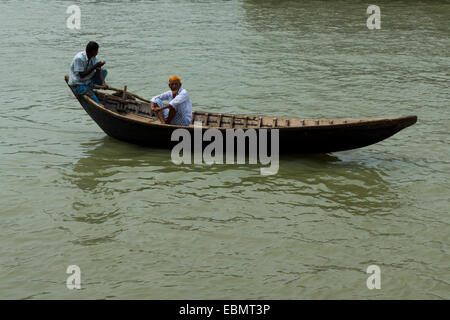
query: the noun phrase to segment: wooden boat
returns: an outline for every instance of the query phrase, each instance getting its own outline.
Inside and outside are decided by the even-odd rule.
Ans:
[[[279,153],[327,153],[364,147],[381,141],[393,135],[403,129],[416,123],[418,116],[407,116],[396,118],[352,119],[313,119],[283,118],[262,116],[193,111],[193,120],[189,126],[182,126],[163,124],[151,113],[149,101],[135,94],[128,92],[125,85],[124,89],[107,88],[115,93],[110,94],[97,90],[95,92],[100,101],[99,105],[87,95],[80,95],[71,90],[85,110],[106,134],[117,139],[141,145],[165,148],[172,148],[179,141],[171,141],[172,132],[178,128],[184,128],[193,133],[194,128],[193,121],[201,121],[203,131],[210,128],[214,128],[223,132],[228,129],[256,129],[279,130]],[[66,83],[69,76],[65,76]]]

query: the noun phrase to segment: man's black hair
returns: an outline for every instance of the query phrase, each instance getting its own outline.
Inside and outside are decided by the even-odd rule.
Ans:
[[[87,45],[86,48],[86,53],[88,53],[96,51],[99,49],[99,45],[95,42],[94,41],[90,41]]]

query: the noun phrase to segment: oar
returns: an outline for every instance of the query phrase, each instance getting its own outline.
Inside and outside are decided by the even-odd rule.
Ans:
[[[96,85],[94,85],[94,88],[99,89],[105,90],[109,90],[123,93],[125,91],[122,89],[120,89],[107,86],[107,87],[100,86]],[[147,103],[151,103],[152,102],[148,100],[141,97],[137,95],[127,91],[126,94],[130,95],[134,97]]]

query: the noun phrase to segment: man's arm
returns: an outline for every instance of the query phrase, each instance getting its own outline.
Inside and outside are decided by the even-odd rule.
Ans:
[[[158,99],[162,101],[168,100],[171,96],[171,91],[167,91],[151,98],[151,106],[152,110],[158,111],[156,109],[160,110],[159,109],[158,105],[156,104],[156,100]]]
[[[158,118],[160,119],[161,123],[168,124],[176,114],[176,109],[175,111],[174,107],[169,104],[162,107],[157,107],[157,105],[155,103],[151,102],[151,109],[156,112],[157,112]],[[164,119],[161,111],[168,108],[170,108],[169,113],[167,117],[167,119]]]
[[[93,66],[91,68],[84,72],[79,72],[80,78],[84,78],[85,77],[91,73],[96,69],[100,69],[106,62],[103,62],[99,61]],[[104,82],[103,75],[100,71],[100,78],[102,81],[103,84]]]
[[[157,103],[151,102],[151,106],[153,111],[161,111],[168,108],[171,108],[175,110],[170,104],[168,104],[162,107],[158,107]]]
[[[164,92],[151,98],[151,102],[156,102],[157,99],[164,101],[169,99],[171,96],[171,91],[166,91],[168,92]]]
[[[101,81],[102,85],[102,86],[106,87],[107,86],[104,79],[103,73],[101,68],[97,68],[99,69],[95,69],[97,70],[95,71],[99,73],[99,77]]]
[[[169,104],[176,109],[179,105],[183,103],[187,100],[189,99],[189,95],[187,91],[185,90],[182,91],[182,92],[178,94],[175,98],[170,101]]]
[[[175,115],[176,114],[176,110],[175,110],[170,104],[166,106],[169,107],[169,113],[166,119],[165,118],[165,122],[166,124],[170,124],[170,123],[172,119]]]

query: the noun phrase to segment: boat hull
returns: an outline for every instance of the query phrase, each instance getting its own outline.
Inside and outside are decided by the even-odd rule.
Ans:
[[[354,149],[364,147],[381,141],[393,135],[403,129],[417,122],[417,117],[409,116],[400,118],[384,119],[374,122],[365,122],[342,125],[315,126],[284,128],[279,129],[279,153],[327,153]],[[171,148],[179,142],[171,140],[172,132],[179,127],[173,126],[156,125],[133,120],[101,108],[82,96],[77,96],[80,103],[89,115],[107,135],[120,140],[140,145],[161,148]],[[224,146],[226,143],[225,128],[215,128],[223,132]],[[182,127],[190,132],[193,138],[194,127]],[[270,131],[275,129],[266,128],[257,130],[268,130],[268,137],[272,136]],[[203,142],[203,147],[209,144],[211,142]]]

